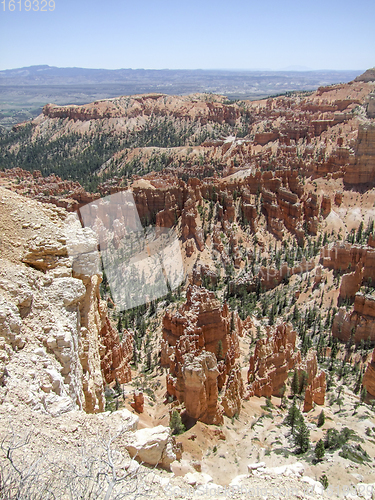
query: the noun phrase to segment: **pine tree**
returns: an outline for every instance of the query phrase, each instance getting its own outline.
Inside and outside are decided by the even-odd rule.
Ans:
[[[320,427],[322,427],[324,425],[325,419],[325,415],[323,409],[320,414],[319,414],[317,426]]]
[[[299,371],[295,370],[293,376],[291,387],[292,392],[293,396],[297,395],[299,392],[299,377],[298,372]]]
[[[315,449],[315,453],[316,459],[320,461],[324,457],[325,453],[325,449],[323,440],[321,438],[317,443]]]
[[[288,411],[288,413],[285,420],[285,423],[291,427],[292,435],[294,432],[294,430],[297,426],[300,420],[303,418],[301,413],[299,409],[298,409],[294,400]]]
[[[298,452],[301,453],[305,453],[309,448],[310,443],[309,439],[310,435],[310,432],[306,425],[304,420],[302,416],[298,423],[298,428],[297,426],[295,437],[294,435],[295,443],[298,447]]]

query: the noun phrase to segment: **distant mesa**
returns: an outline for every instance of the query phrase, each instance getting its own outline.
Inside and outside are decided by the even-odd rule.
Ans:
[[[357,77],[356,77],[354,81],[359,82],[363,82],[367,83],[370,82],[375,81],[375,67],[367,70],[362,74]]]

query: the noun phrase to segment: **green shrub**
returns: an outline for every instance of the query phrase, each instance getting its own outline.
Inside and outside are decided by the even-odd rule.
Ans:
[[[360,444],[354,445],[350,444],[346,444],[342,446],[342,451],[339,452],[339,455],[344,458],[348,459],[356,463],[361,464],[366,461],[370,461],[371,459],[365,450],[364,451]]]
[[[172,434],[174,435],[178,435],[184,433],[186,429],[183,423],[182,422],[180,414],[177,410],[173,410],[170,421],[170,427],[172,430]]]
[[[327,489],[329,485],[328,479],[326,475],[327,474],[323,474],[319,479],[320,483],[323,485],[324,489]]]

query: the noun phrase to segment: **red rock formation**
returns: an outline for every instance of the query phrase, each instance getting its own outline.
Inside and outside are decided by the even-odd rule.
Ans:
[[[206,287],[208,283],[213,288],[217,283],[218,278],[216,270],[214,270],[207,265],[202,262],[198,262],[194,265],[192,279],[193,284],[198,286],[202,286],[202,282]]]
[[[346,168],[344,177],[344,181],[349,184],[358,184],[369,183],[373,184],[375,179],[375,124],[367,124],[365,125],[359,125],[358,134],[355,156]]]
[[[130,363],[133,353],[133,338],[131,333],[126,331],[123,332],[123,338],[121,342],[118,333],[112,326],[107,316],[104,326],[100,332],[101,343],[104,345],[103,353],[101,353],[101,368],[105,381],[109,384],[116,380],[121,384],[129,382],[131,379],[131,374]]]
[[[255,135],[254,140],[255,144],[259,144],[263,146],[264,145],[271,141],[276,141],[279,137],[279,132],[277,131],[275,132],[264,132],[256,134]]]
[[[325,267],[343,272],[353,272],[358,264],[363,265],[363,279],[368,281],[370,277],[373,283],[375,280],[375,249],[367,246],[356,245],[352,245],[348,243],[341,243],[339,242],[332,245],[326,246],[321,250],[320,259],[321,263]]]
[[[43,114],[50,118],[66,118],[77,121],[100,120],[111,118],[134,118],[140,116],[150,116],[154,114],[161,117],[167,116],[179,119],[198,121],[205,125],[208,121],[219,123],[234,123],[239,116],[240,110],[235,106],[223,104],[220,100],[224,99],[220,96],[214,96],[211,102],[202,93],[189,96],[170,96],[162,94],[145,94],[128,97],[120,97],[115,99],[99,101],[81,106],[77,105],[62,106],[47,104],[43,109]]]
[[[63,180],[53,173],[47,177],[43,177],[40,171],[29,172],[18,168],[13,168],[0,173],[0,177],[3,182],[7,180],[7,187],[13,191],[23,195],[46,203],[50,203],[63,208],[69,211],[76,211],[84,205],[93,201],[100,197],[100,193],[89,193],[77,182]]]
[[[347,312],[345,308],[340,308],[333,321],[332,330],[333,336],[345,342],[349,341],[351,339],[358,344],[362,340],[367,340],[370,338],[373,342],[375,339],[375,297],[357,293],[355,296],[354,307],[353,311]]]
[[[204,349],[217,355],[218,351],[222,349],[222,353],[220,357],[224,358],[231,350],[236,358],[238,355],[238,340],[237,335],[241,333],[241,323],[236,312],[233,316],[235,321],[233,321],[227,305],[221,306],[214,293],[202,288],[195,286],[189,286],[187,292],[187,301],[179,308],[177,313],[171,314],[168,310],[165,314],[163,321],[163,338],[171,345],[175,347],[181,336],[188,335],[194,342],[197,348]],[[231,332],[231,323],[234,323],[234,331]]]
[[[313,403],[320,405],[324,405],[326,389],[326,375],[324,371],[318,372],[318,366],[316,352],[312,349],[307,353],[306,360],[299,367],[299,371],[304,370],[307,374],[307,384],[305,392],[304,405],[303,411],[306,412],[310,411],[313,407]]]
[[[136,391],[133,394],[134,402],[130,404],[136,412],[139,413],[143,413],[144,409],[144,396],[142,392]]]
[[[341,280],[340,289],[340,299],[351,298],[355,298],[353,311],[348,311],[344,308],[340,308],[333,321],[332,330],[333,336],[341,340],[346,342],[351,339],[357,343],[368,338],[375,339],[375,309],[373,305],[374,301],[373,297],[357,293],[362,285],[369,281],[374,282],[375,278],[375,249],[369,246],[354,245],[337,243],[331,246],[323,248],[321,252],[321,261],[325,267],[345,272],[354,269],[351,273],[344,274]]]
[[[248,292],[255,291],[259,283],[264,290],[270,290],[276,287],[285,279],[296,274],[300,274],[311,271],[315,266],[314,258],[307,262],[304,258],[301,262],[293,267],[289,267],[285,262],[280,267],[280,269],[276,269],[271,266],[261,266],[258,273],[255,277],[250,273],[245,274],[230,282],[230,287],[231,293],[245,288]]]
[[[334,201],[337,206],[341,206],[343,197],[343,195],[342,191],[337,191],[335,194]]]
[[[188,189],[184,182],[169,176],[162,180],[157,178],[148,180],[144,179],[137,180],[133,183],[132,188],[133,195],[139,216],[141,220],[150,223],[155,220],[157,225],[163,227],[171,227],[177,222],[188,196]]]
[[[328,216],[331,211],[331,200],[329,195],[323,195],[321,205],[321,212],[323,216],[324,217]]]
[[[317,363],[316,352],[310,349],[304,361],[301,360],[300,351],[295,351],[296,337],[296,332],[292,330],[290,325],[282,323],[275,327],[272,331],[270,330],[266,339],[261,339],[257,341],[254,354],[250,359],[250,365],[248,373],[249,392],[248,395],[262,397],[281,396],[285,390],[285,384],[288,378],[288,372],[293,369],[297,369],[300,374],[304,371],[307,373],[307,385],[305,396],[304,411],[309,411],[312,407],[314,401],[317,404],[324,404],[326,386],[325,379],[325,373],[322,371],[318,373],[318,367]]]
[[[231,418],[235,416],[240,414],[241,408],[242,400],[244,396],[244,387],[243,380],[241,374],[241,370],[239,366],[235,365],[231,370],[228,377],[225,389],[225,393],[222,400],[222,404],[224,411],[225,415]]]
[[[236,313],[230,313],[226,303],[222,308],[214,293],[194,285],[187,288],[187,301],[174,313],[166,312],[163,321],[163,333],[162,358],[165,362],[169,361],[170,372],[167,378],[167,392],[185,404],[189,415],[208,423],[212,423],[212,419],[216,420],[218,415],[222,413],[216,398],[217,409],[213,409],[213,401],[210,402],[208,414],[200,411],[200,416],[196,417],[196,412],[186,405],[186,400],[190,398],[189,394],[196,392],[213,394],[213,388],[208,389],[205,380],[212,384],[214,372],[217,391],[221,389],[225,383],[226,377],[239,355],[238,335],[242,333],[242,322]],[[204,356],[191,367],[193,359],[197,359],[200,355]],[[196,379],[200,377],[204,377],[201,382]],[[207,358],[208,353],[213,355]],[[165,353],[169,350],[168,357]]]
[[[370,400],[375,398],[375,349],[374,349],[372,357],[371,362],[367,364],[366,370],[363,377],[362,383],[363,387],[365,387],[367,391],[367,399]]]
[[[375,117],[375,92],[373,92],[368,96],[367,111],[367,116],[370,118],[374,119]]]
[[[204,237],[203,231],[201,227],[197,227],[197,222],[198,212],[196,206],[196,202],[194,194],[186,201],[182,214],[181,227],[182,225],[182,236],[183,240],[194,237],[198,250],[203,251],[205,246]]]
[[[317,195],[313,193],[309,193],[308,198],[304,202],[304,207],[305,217],[307,228],[310,234],[316,235],[318,230],[318,220],[319,212],[318,199]]]
[[[288,371],[301,361],[300,351],[294,352],[296,339],[296,333],[289,324],[282,323],[269,331],[266,339],[259,339],[256,344],[254,355],[250,357],[250,365],[248,373],[249,393],[250,396],[255,395],[259,397],[264,396],[268,397],[281,395],[288,376]]]
[[[341,280],[340,287],[340,299],[354,298],[356,294],[360,289],[363,280],[364,272],[364,267],[360,262],[356,267],[354,272],[343,275]]]
[[[184,356],[184,362],[182,369],[183,392],[177,386],[176,396],[179,401],[184,403],[188,415],[193,418],[209,424],[223,424],[222,410],[218,402],[218,388],[217,379],[219,375],[216,358],[213,354],[203,350],[199,355],[188,353]]]

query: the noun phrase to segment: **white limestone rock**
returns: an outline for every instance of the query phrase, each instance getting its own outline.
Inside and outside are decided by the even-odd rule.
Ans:
[[[140,461],[152,465],[160,465],[168,469],[170,468],[170,464],[176,459],[176,455],[174,451],[174,439],[171,435],[171,431],[169,427],[160,425],[153,428],[145,428],[129,434],[126,438],[125,446],[132,458],[135,458]]]

